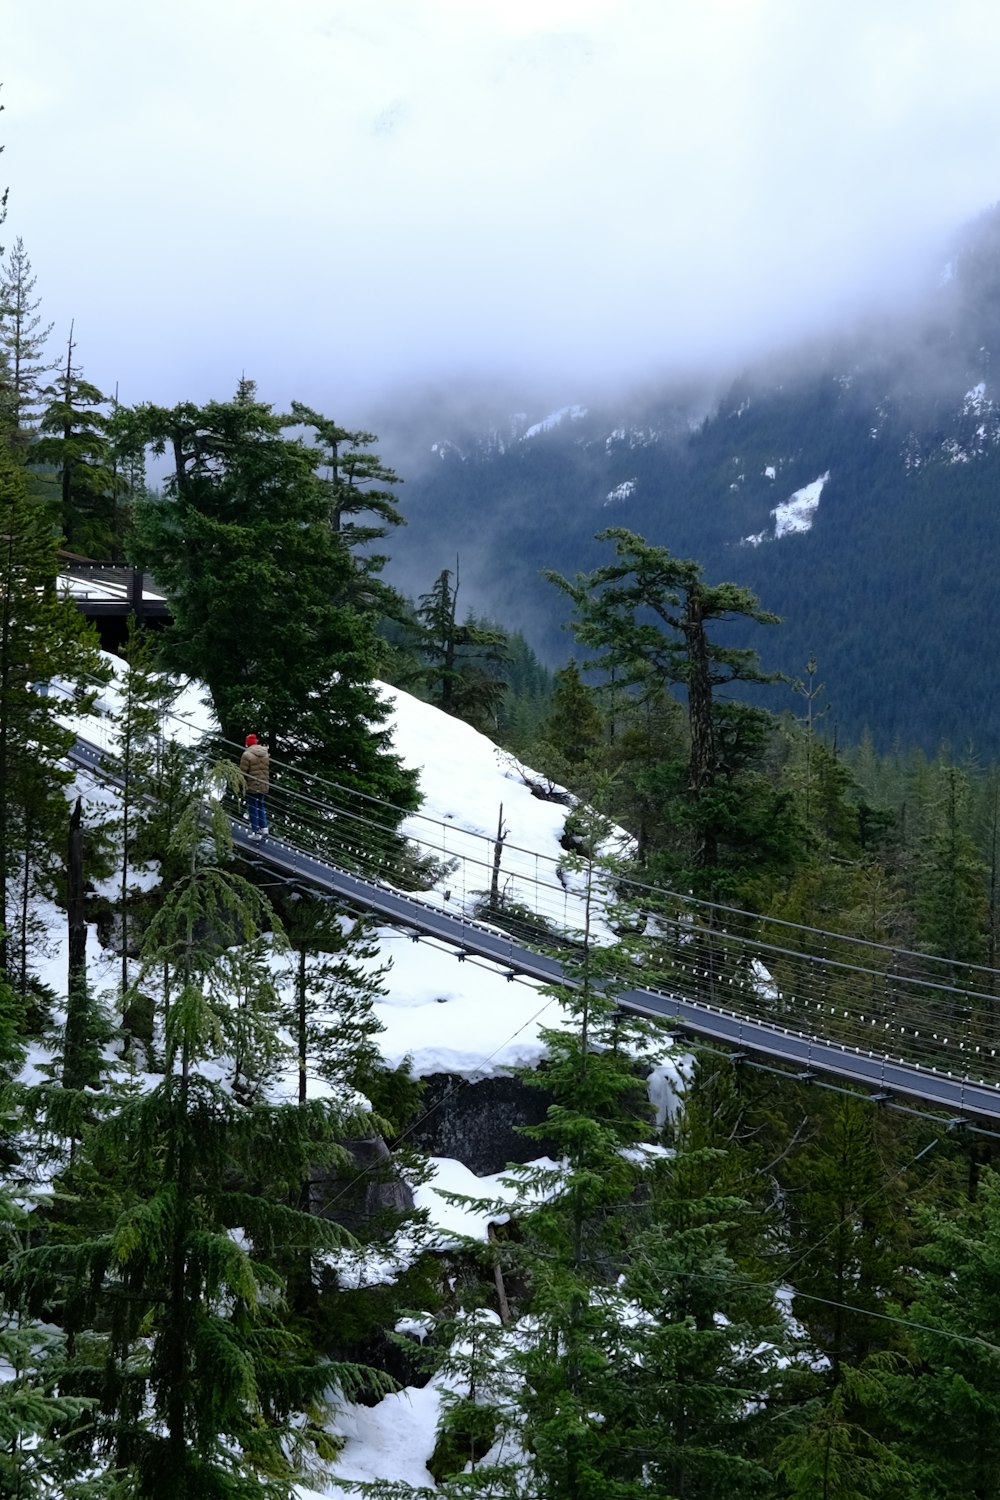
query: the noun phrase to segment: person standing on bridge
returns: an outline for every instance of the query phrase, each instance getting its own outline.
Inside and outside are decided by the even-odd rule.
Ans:
[[[257,843],[267,835],[268,825],[265,797],[269,791],[269,753],[266,746],[259,744],[255,733],[249,733],[245,740],[246,748],[240,760],[240,770],[244,777],[248,813],[251,826],[250,838]]]

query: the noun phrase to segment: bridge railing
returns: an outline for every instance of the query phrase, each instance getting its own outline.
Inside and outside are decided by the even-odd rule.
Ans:
[[[727,912],[676,899],[674,919],[658,918],[644,967],[656,988],[674,988],[686,997],[756,1019],[770,1021],[816,1039],[833,1042],[925,1068],[937,1068],[971,1080],[1000,1086],[1000,1002],[995,969],[958,967],[942,959],[847,936],[789,925],[775,933],[772,923],[757,918],[754,931],[747,933],[744,913],[736,933],[725,926]]]
[[[846,934],[837,934],[696,900],[690,896],[646,886],[557,855],[546,854],[417,813],[408,815],[397,833],[395,810],[360,792],[276,763],[269,805],[274,831],[293,845],[377,884],[413,894],[419,901],[505,931],[525,948],[562,954],[579,949],[587,886],[594,901],[589,914],[593,939],[609,944],[627,931],[637,988],[646,987],[884,1058],[1000,1088],[1000,971],[982,966],[960,966],[945,959]],[[207,740],[198,754],[237,757],[242,748]]]
[[[627,929],[638,983],[729,1011],[791,1028],[806,1036],[1000,1086],[1000,973],[992,968],[961,966],[941,958],[862,938],[769,919],[620,879],[597,869],[589,874],[569,860],[498,842],[491,835],[462,830],[417,814],[402,825],[412,854],[411,870],[426,872],[427,886],[411,883],[425,901],[441,902],[507,931],[524,946],[562,954],[578,948],[583,920],[583,889],[590,878],[596,902],[590,925],[596,941],[613,942]],[[335,800],[318,798],[306,817],[297,809],[298,831],[314,850],[317,825],[325,829],[331,853],[355,872],[400,888],[391,854],[378,844],[378,821],[362,796],[345,797],[339,788]],[[432,873],[448,875],[431,886]]]
[[[96,600],[119,599],[126,602],[137,597],[141,599],[163,599],[165,596],[151,575],[128,566],[64,560],[60,564],[59,581],[64,590],[79,600]]]

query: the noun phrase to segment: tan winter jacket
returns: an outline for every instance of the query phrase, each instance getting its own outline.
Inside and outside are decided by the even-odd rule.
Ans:
[[[267,748],[259,743],[246,748],[241,758],[239,768],[245,777],[247,793],[266,794],[269,790],[269,754]]]

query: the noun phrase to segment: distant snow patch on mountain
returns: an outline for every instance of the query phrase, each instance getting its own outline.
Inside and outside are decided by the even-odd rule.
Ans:
[[[979,415],[992,409],[992,402],[985,396],[985,383],[981,381],[965,394],[963,402],[963,415]]]
[[[622,482],[608,493],[604,502],[605,506],[625,501],[633,495],[636,489],[637,481],[633,478]]]
[[[655,440],[655,433],[651,430],[633,427],[617,427],[605,439],[605,450],[609,452],[618,447],[634,448],[640,446],[645,446]]]
[[[954,438],[948,438],[941,445],[942,452],[951,464],[968,463],[970,459],[970,453]]]
[[[549,415],[542,420],[528,428],[523,435],[523,439],[528,439],[550,430],[559,425],[567,418],[571,421],[581,420],[587,413],[587,407],[580,405],[568,405]]]
[[[808,531],[811,527],[820,499],[821,493],[830,476],[830,472],[826,471],[822,476],[797,491],[786,501],[775,508],[772,512],[775,518],[775,529],[774,534],[776,539],[784,535]]]
[[[921,467],[924,461],[924,457],[920,440],[914,432],[910,431],[907,435],[902,450],[902,458],[905,471],[909,473]]]
[[[769,540],[776,540],[784,536],[808,531],[811,527],[820,499],[821,493],[830,476],[830,471],[826,471],[822,476],[796,491],[786,500],[771,510],[770,514],[774,517],[773,534],[766,530],[740,539],[743,545],[758,546]]]

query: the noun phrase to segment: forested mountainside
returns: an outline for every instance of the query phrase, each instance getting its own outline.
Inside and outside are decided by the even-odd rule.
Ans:
[[[993,357],[1000,344],[1000,211],[992,209],[966,231],[919,316],[884,321],[747,371],[714,396],[686,387],[622,403],[507,416],[487,431],[427,429],[423,462],[409,469],[403,507],[412,524],[394,539],[391,577],[415,595],[458,556],[467,604],[524,631],[544,659],[556,664],[572,651],[563,598],[541,576],[544,567],[570,575],[608,560],[608,547],[594,538],[606,526],[624,526],[680,556],[700,560],[709,581],[731,580],[751,588],[784,624],[754,641],[768,666],[795,676],[815,656],[840,734],[855,741],[867,727],[878,745],[968,743],[990,755],[1000,746],[1000,697],[987,691],[997,598],[994,577],[1000,527],[1000,397]],[[780,687],[767,700],[779,708]]]
[[[969,1060],[997,1053],[1000,803],[997,766],[833,744],[812,670],[789,717],[726,701],[724,684],[761,681],[756,656],[717,639],[720,620],[766,623],[754,595],[623,531],[618,562],[560,590],[609,664],[605,692],[568,667],[551,682],[524,639],[456,612],[457,577],[437,559],[411,618],[381,573],[400,528],[394,472],[358,433],[300,402],[279,413],[245,376],[229,401],[113,404],[81,376],[71,336],[56,386],[46,387],[29,263],[18,240],[0,278],[0,329],[0,1236],[0,1493],[49,1500],[305,1500],[371,1479],[379,1497],[525,1496],[792,1500],[890,1494],[924,1500],[995,1494],[1000,1423],[995,1255],[1000,1215],[994,1136],[799,1075],[776,1075],[619,1014],[614,998],[647,964],[658,985],[742,994],[783,1029],[799,999],[839,1039],[855,1005],[863,1042],[887,1035],[889,993],[916,947],[936,974],[925,1010],[908,993],[899,1026]],[[493,445],[493,458],[546,455],[568,547],[576,502],[561,484],[568,464],[605,466],[607,519],[641,519],[664,458],[688,493],[715,451],[714,557],[758,559],[821,534],[834,472],[797,452],[787,393],[812,388],[757,378],[707,421],[694,393],[597,443],[582,411]],[[243,781],[237,767],[251,725],[271,749],[270,832],[355,870],[360,853],[382,880],[544,946],[567,939],[566,984],[513,1003],[515,975],[412,943],[413,934],[378,930],[231,844]],[[133,621],[113,663],[60,580],[73,556],[80,572],[124,559],[155,578],[170,600],[171,623],[155,635]],[[79,727],[108,748],[111,788],[67,764]],[[469,1240],[424,1222],[430,1173],[448,1211],[464,1191]],[[968,398],[970,471],[993,430],[985,380]],[[541,827],[554,856],[555,917],[536,905]],[[212,713],[166,732],[182,677]],[[815,389],[864,413],[862,375],[847,384],[827,370]],[[655,917],[618,905],[633,874],[658,892]],[[756,927],[771,937],[761,966],[721,941]],[[419,808],[446,840],[429,855],[406,826]],[[452,856],[468,831],[485,841],[467,883]],[[923,486],[952,434],[911,450]],[[535,566],[567,561],[524,531],[518,541]],[[787,977],[796,952],[817,959],[818,985]],[[392,711],[378,677],[421,693]],[[162,492],[146,487],[148,457],[171,463]],[[636,629],[636,599],[664,620],[662,632]],[[496,500],[498,573],[505,581],[504,505]],[[402,719],[423,720],[420,752],[407,751]],[[618,898],[594,923],[600,885]]]

